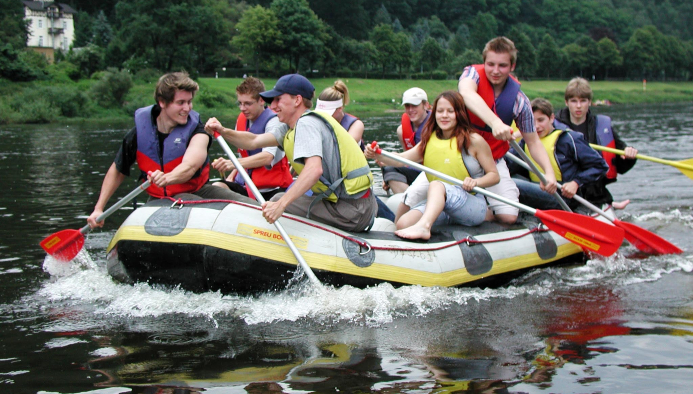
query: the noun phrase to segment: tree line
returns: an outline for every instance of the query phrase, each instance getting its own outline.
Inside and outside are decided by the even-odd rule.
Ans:
[[[75,17],[75,40],[70,51],[57,53],[55,64],[49,65],[42,56],[25,49],[28,27],[23,14],[23,4],[16,0],[0,0],[0,77],[16,81],[43,79],[63,80],[85,78],[109,68],[150,75],[165,71],[184,69],[194,75],[239,76],[244,73],[273,77],[288,72],[328,76],[381,78],[455,78],[466,65],[481,62],[481,50],[485,42],[498,35],[505,35],[514,41],[519,51],[516,73],[520,78],[566,78],[578,75],[598,79],[614,78],[664,80],[690,80],[693,58],[693,3],[685,0],[579,0],[568,2],[557,0],[472,0],[463,3],[457,0],[384,0],[375,3],[362,0],[171,0],[164,2],[148,0],[63,1],[79,11]]]

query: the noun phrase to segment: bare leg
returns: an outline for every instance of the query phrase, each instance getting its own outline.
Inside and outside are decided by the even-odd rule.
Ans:
[[[395,223],[397,223],[402,216],[406,213],[410,211],[411,207],[403,203],[400,203],[395,214]]]
[[[221,182],[215,182],[211,185],[218,187],[229,189],[231,189],[225,183]]]
[[[430,231],[433,224],[443,210],[446,200],[445,187],[440,181],[435,181],[430,184],[428,192],[428,197],[425,210],[418,221],[414,224],[401,230],[395,232],[396,235],[407,239],[420,239],[429,240],[431,235]],[[417,211],[411,211],[406,215],[401,219],[404,219],[412,213]]]
[[[396,194],[399,193],[403,193],[407,189],[409,185],[406,183],[392,180],[388,182],[389,188],[392,192]]]
[[[495,216],[495,220],[500,223],[507,224],[514,224],[516,221],[518,217],[517,215],[507,214],[496,214]]]

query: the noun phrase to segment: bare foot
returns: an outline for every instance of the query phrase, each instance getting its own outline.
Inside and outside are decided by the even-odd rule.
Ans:
[[[615,208],[613,209],[617,209],[621,210],[626,208],[626,207],[630,202],[629,198],[628,200],[626,200],[619,202],[614,201],[611,205]]]
[[[401,230],[395,231],[395,235],[396,235],[402,238],[409,239],[419,239],[428,240],[431,236],[430,229],[422,226],[414,225],[407,228]]]

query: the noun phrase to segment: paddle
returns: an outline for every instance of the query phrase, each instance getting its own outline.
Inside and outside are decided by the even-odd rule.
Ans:
[[[591,217],[577,214],[571,212],[556,210],[541,211],[508,199],[478,187],[473,187],[473,191],[515,207],[531,214],[538,218],[546,227],[579,246],[605,256],[609,256],[615,253],[621,245],[624,238],[624,230],[599,221]],[[376,153],[436,176],[452,184],[463,185],[462,181],[399,156],[377,148]],[[377,143],[375,141],[371,146],[375,148]]]
[[[515,151],[519,154],[524,162],[528,165],[541,181],[545,186],[547,183],[546,178],[542,172],[538,169],[534,163],[519,145],[515,140],[509,140],[510,144]],[[565,211],[572,212],[572,211],[567,204],[558,194],[554,193],[553,195],[556,199],[559,204]]]
[[[243,168],[225,140],[219,133],[215,131],[214,136],[232,162],[235,167],[255,196],[257,201],[263,204],[265,201],[263,197],[244,168]],[[299,264],[314,285],[321,286],[321,282],[317,278],[308,264],[302,256],[299,251],[282,226],[279,221],[275,221],[274,224],[276,228],[296,258]]]
[[[640,154],[636,154],[636,158],[650,161],[658,163],[663,164],[669,165],[679,169],[682,173],[691,179],[693,179],[693,158],[685,160],[679,161],[674,161],[662,159],[657,158]],[[595,144],[589,144],[593,149],[603,151],[609,152],[620,155],[624,155],[625,151],[602,146]]]
[[[50,255],[56,259],[64,262],[71,261],[81,250],[84,244],[84,235],[91,231],[91,227],[87,224],[79,230],[68,229],[62,230],[47,237],[40,242],[40,246]],[[96,221],[100,222],[104,220],[109,216],[150,186],[150,181],[147,181],[140,185],[123,198],[97,217]]]
[[[623,222],[616,218],[612,218],[605,212],[596,206],[580,196],[576,194],[572,198],[577,201],[594,212],[599,214],[611,221],[616,226],[624,230],[626,239],[639,250],[651,254],[679,254],[683,252],[681,249],[655,234],[632,223]],[[505,157],[522,166],[528,170],[533,171],[527,164],[520,159],[510,153],[506,153]]]

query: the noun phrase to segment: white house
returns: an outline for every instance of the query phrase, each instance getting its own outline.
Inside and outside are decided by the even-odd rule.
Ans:
[[[60,49],[67,51],[75,38],[74,21],[74,16],[77,12],[67,4],[50,1],[23,1],[25,12],[25,19],[30,21],[27,46],[39,52],[44,53],[52,62],[54,57],[54,51]]]

